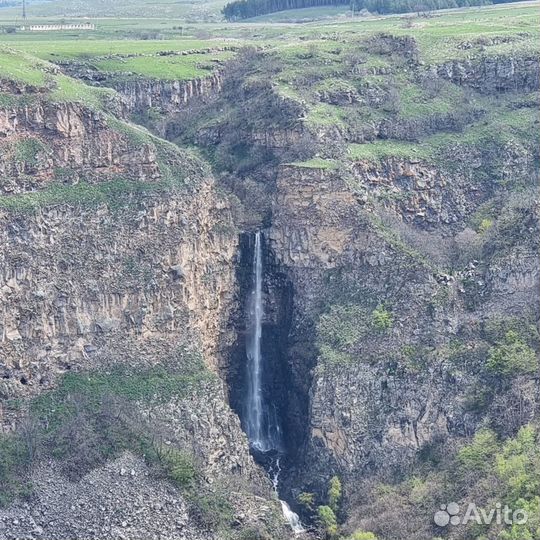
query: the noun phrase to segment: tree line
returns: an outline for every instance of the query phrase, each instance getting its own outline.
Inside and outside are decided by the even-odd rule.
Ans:
[[[349,5],[352,12],[366,10],[372,13],[383,14],[414,12],[424,12],[442,9],[484,5],[495,3],[505,3],[519,0],[236,0],[227,4],[222,11],[227,20],[231,21],[250,18],[274,12],[311,7]]]

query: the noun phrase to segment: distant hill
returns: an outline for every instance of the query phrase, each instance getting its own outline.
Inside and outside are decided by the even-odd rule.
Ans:
[[[107,0],[54,0],[45,2],[40,0],[27,0],[27,9],[28,17],[86,17],[109,17],[174,18],[191,19],[195,21],[213,20],[222,19],[220,11],[225,4],[225,0],[162,0],[158,3],[154,0],[117,0],[113,1]],[[18,18],[22,15],[22,0],[0,0],[0,17]]]

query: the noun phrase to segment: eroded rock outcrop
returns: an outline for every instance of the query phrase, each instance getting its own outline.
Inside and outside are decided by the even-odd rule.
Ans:
[[[111,87],[115,88],[125,99],[128,111],[132,112],[146,112],[150,107],[165,113],[174,113],[182,109],[189,101],[211,97],[221,91],[222,75],[218,70],[209,76],[188,80],[168,81],[144,79],[127,80],[123,82],[112,82]]]
[[[358,162],[350,172],[303,167],[283,167],[279,173],[270,237],[272,249],[294,288],[294,311],[288,353],[292,373],[311,373],[311,384],[301,377],[295,384],[309,387],[309,424],[305,429],[305,444],[298,455],[303,465],[296,470],[291,485],[309,491],[322,490],[331,469],[353,482],[376,470],[382,476],[409,468],[420,450],[443,440],[457,440],[476,430],[481,416],[469,406],[482,370],[482,346],[479,340],[482,325],[493,318],[519,316],[530,310],[524,298],[537,297],[538,270],[530,257],[535,257],[532,244],[512,251],[511,257],[493,259],[444,276],[429,252],[444,252],[444,239],[440,234],[448,222],[462,227],[466,215],[479,204],[476,193],[465,184],[453,183],[448,175],[422,164],[395,159],[381,167]],[[429,224],[432,232],[422,237],[421,243],[411,246],[399,236],[400,221]],[[523,421],[532,418],[536,405],[534,379],[521,378],[514,383],[523,389]],[[398,219],[386,226],[373,199],[381,188],[402,194],[386,206]],[[342,343],[335,349],[320,340],[313,351],[313,340],[322,338],[316,328],[321,315],[331,313],[329,343]],[[374,326],[372,318],[380,305],[387,306],[393,320],[387,328]],[[475,282],[482,291],[472,309],[465,289]],[[452,344],[462,341],[467,344],[460,352],[451,352]],[[455,361],[456,353],[468,360]]]
[[[198,386],[185,379],[186,392],[164,400],[157,394],[119,406],[134,408],[136,429],[152,425],[155,448],[185,452],[197,464],[196,485],[214,502],[218,488],[234,511],[223,526],[239,530],[268,527],[280,538],[286,537],[286,529],[269,481],[254,463],[238,418],[227,405],[224,385],[217,375],[235,331],[229,325],[230,313],[236,310],[235,260],[238,240],[228,200],[218,192],[207,168],[193,156],[108,113],[76,103],[55,103],[45,98],[29,106],[0,110],[4,152],[0,162],[4,192],[0,202],[0,309],[1,423],[3,432],[15,434],[32,399],[56,388],[65,373],[102,373],[114,380],[114,369],[128,369],[137,374],[174,358],[182,369],[185,349],[205,359]],[[32,483],[32,505],[16,499],[0,513],[0,535],[7,538],[177,538],[220,538],[214,515],[200,520],[200,508],[161,466],[152,471],[137,443],[131,445],[140,458],[128,453],[108,463],[87,461],[90,466],[79,479],[67,478],[62,463],[38,457],[22,482]],[[48,417],[34,419],[41,429],[48,430]],[[13,408],[12,398],[26,405]]]
[[[2,138],[0,162],[1,190],[5,193],[20,193],[42,188],[53,180],[74,183],[82,179],[89,181],[102,181],[108,178],[122,176],[126,178],[150,181],[159,179],[161,175],[156,160],[156,150],[151,143],[134,144],[137,132],[127,133],[111,129],[106,116],[103,112],[74,103],[54,103],[44,100],[29,106],[0,109],[0,134]]]
[[[540,83],[540,64],[537,56],[518,56],[514,57],[506,56],[490,56],[478,59],[456,60],[437,66],[436,71],[437,75],[460,85],[469,86],[480,92],[489,94],[494,92],[513,91],[525,92],[538,90]]]

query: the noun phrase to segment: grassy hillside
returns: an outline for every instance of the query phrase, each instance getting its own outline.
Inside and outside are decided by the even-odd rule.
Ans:
[[[191,1],[161,0],[158,6],[146,0],[119,0],[112,2],[105,0],[90,0],[83,2],[76,0],[54,0],[47,2],[27,2],[27,12],[29,17],[49,17],[53,16],[82,17],[136,17],[147,18],[160,17],[183,18],[198,20],[217,20],[221,19],[220,12],[225,2],[221,0],[201,0]],[[22,2],[18,2],[19,6],[3,8],[0,12],[12,18],[21,17]]]

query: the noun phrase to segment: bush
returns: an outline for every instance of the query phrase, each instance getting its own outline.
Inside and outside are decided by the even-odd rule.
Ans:
[[[195,493],[193,489],[188,495],[191,505],[191,512],[198,523],[212,530],[222,530],[228,528],[234,519],[234,509],[232,505],[225,494],[220,491],[214,492],[202,492],[198,491]],[[246,538],[265,538],[260,536],[247,537]]]
[[[336,476],[333,476],[330,480],[329,484],[328,493],[328,503],[331,509],[336,513],[338,512],[339,506],[340,501],[342,496],[342,487],[340,479]]]
[[[27,446],[22,438],[12,434],[4,435],[0,433],[0,507],[5,506],[18,497],[25,496],[30,493],[30,487],[28,476],[28,472],[30,465],[30,455]]]
[[[347,304],[345,305],[335,305],[331,306],[328,312],[321,315],[317,327],[317,345],[321,353],[323,361],[328,364],[342,365],[351,363],[354,360],[349,351],[356,343],[368,334],[369,328],[366,322],[367,314],[361,307],[353,304]]]
[[[235,540],[271,540],[270,536],[264,531],[254,527],[249,528],[242,531],[236,536],[235,535]]]
[[[182,487],[187,487],[193,484],[193,483],[196,478],[196,470],[192,456],[184,451],[172,447],[167,449],[163,455],[163,463],[168,477],[178,485]]]
[[[494,432],[488,429],[483,429],[476,433],[472,442],[460,450],[457,457],[460,465],[466,471],[471,471],[479,474],[483,471],[488,471],[492,470],[494,457],[498,449],[498,444],[497,437]]]
[[[510,376],[514,376],[522,374],[531,374],[538,371],[538,362],[536,356],[535,351],[525,343],[515,331],[511,330],[506,333],[502,343],[490,349],[486,365],[488,370],[500,375]]]
[[[515,438],[507,440],[503,446],[502,451],[496,456],[496,471],[499,478],[504,482],[507,501],[509,505],[517,507],[516,503],[517,499],[530,499],[540,493],[540,450],[535,429],[528,425],[521,428]]]
[[[300,505],[301,505],[309,511],[313,511],[314,501],[315,497],[313,493],[303,492],[297,496],[297,500]]]
[[[540,497],[536,496],[531,501],[522,500],[518,500],[515,507],[523,510],[528,517],[526,524],[513,524],[509,530],[503,530],[498,537],[501,540],[535,540],[540,537]]]
[[[377,540],[377,538],[374,533],[371,532],[357,531],[345,539],[346,540]]]
[[[372,322],[375,328],[381,331],[385,331],[392,327],[393,322],[393,318],[390,312],[380,303],[372,313]]]
[[[325,531],[327,535],[331,538],[335,537],[338,533],[339,529],[336,516],[333,510],[328,506],[318,506],[318,516],[319,522],[321,526]]]

